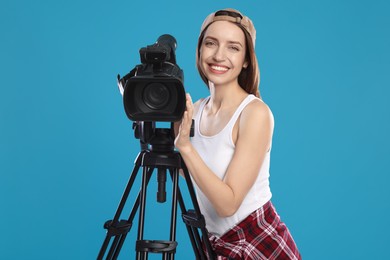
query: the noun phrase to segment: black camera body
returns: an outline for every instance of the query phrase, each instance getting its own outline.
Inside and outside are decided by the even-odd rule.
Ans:
[[[118,74],[118,85],[123,93],[123,99],[125,111],[128,118],[133,121],[140,121],[153,122],[157,121],[164,122],[175,122],[181,120],[185,109],[185,90],[183,84],[183,72],[176,63],[175,51],[176,47],[176,41],[173,36],[166,34],[160,36],[155,44],[139,49],[141,64],[138,65],[125,76],[122,79]]]

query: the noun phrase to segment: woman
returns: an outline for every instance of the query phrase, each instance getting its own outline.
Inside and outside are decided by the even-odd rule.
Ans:
[[[262,101],[258,90],[259,72],[256,56],[254,51],[256,32],[251,20],[235,9],[224,9],[211,14],[204,20],[199,38],[197,52],[197,67],[202,78],[209,88],[210,96],[193,104],[190,95],[187,94],[186,109],[178,130],[175,144],[186,164],[196,188],[200,208],[205,218],[210,240],[213,248],[220,259],[302,259],[286,226],[282,223],[271,202],[271,193],[269,185],[269,165],[274,123],[272,114],[268,106]],[[194,137],[190,139],[189,134],[193,117],[195,121]]]

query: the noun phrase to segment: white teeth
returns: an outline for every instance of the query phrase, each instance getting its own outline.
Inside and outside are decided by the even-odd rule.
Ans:
[[[228,69],[229,68],[218,66],[212,65],[211,68],[215,70],[222,71],[227,71]]]

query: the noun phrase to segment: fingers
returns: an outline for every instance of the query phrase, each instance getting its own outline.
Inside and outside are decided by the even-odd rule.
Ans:
[[[186,110],[183,115],[179,131],[182,136],[189,136],[191,128],[192,123],[193,109],[193,105],[191,96],[187,93],[186,96]]]
[[[193,113],[193,108],[194,110],[192,99],[189,93],[187,93],[186,96],[186,110],[187,110],[190,117],[190,119],[192,119]]]
[[[182,123],[180,127],[180,131],[182,135],[186,136],[190,134],[189,133],[191,125],[189,125],[190,120],[188,111],[185,111],[183,117]]]
[[[180,150],[185,148],[190,142],[190,137],[192,122],[192,118],[194,109],[194,105],[193,105],[191,96],[187,93],[186,96],[186,109],[183,114],[182,119],[178,128],[178,132],[176,137],[175,142],[176,147]]]

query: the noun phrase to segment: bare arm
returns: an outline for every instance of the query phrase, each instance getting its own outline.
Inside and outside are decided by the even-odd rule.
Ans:
[[[251,102],[243,111],[240,118],[238,136],[234,155],[223,180],[219,179],[204,162],[192,145],[189,138],[189,134],[193,110],[193,106],[190,97],[187,97],[187,110],[184,115],[175,143],[181,154],[194,180],[213,205],[220,216],[225,217],[233,215],[240,206],[243,200],[255,181],[259,172],[265,156],[270,147],[273,129],[273,117],[268,107],[263,103],[259,101]]]

